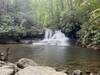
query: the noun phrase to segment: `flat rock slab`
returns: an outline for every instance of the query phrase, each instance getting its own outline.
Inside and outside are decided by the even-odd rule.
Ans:
[[[50,67],[40,66],[31,66],[27,67],[21,70],[14,75],[67,75],[65,73],[59,72],[58,72],[54,69]]]

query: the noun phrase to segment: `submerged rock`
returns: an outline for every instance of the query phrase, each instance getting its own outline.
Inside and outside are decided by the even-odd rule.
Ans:
[[[59,72],[58,72],[54,69],[50,67],[40,66],[31,66],[27,67],[21,70],[14,75],[67,75],[65,73]]]
[[[100,75],[100,71],[96,74],[99,75]]]
[[[21,59],[16,63],[18,67],[22,69],[29,66],[37,66],[37,63],[30,59],[24,58]]]
[[[92,72],[88,71],[86,71],[86,75],[94,75]]]

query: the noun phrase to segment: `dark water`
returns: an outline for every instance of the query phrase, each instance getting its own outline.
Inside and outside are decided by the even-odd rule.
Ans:
[[[47,65],[60,68],[65,68],[67,67],[73,69],[79,69],[84,70],[95,71],[99,71],[100,69],[100,51],[96,51],[91,49],[81,48],[76,47],[72,46],[68,47],[64,47],[50,46],[35,46],[35,47],[31,45],[25,44],[27,45],[23,44],[10,44],[8,45],[0,45],[0,51],[4,51],[7,49],[5,48],[10,48],[10,52],[9,59],[10,62],[15,62],[19,60],[19,59],[24,57],[25,58],[30,58],[32,59],[41,65]]]

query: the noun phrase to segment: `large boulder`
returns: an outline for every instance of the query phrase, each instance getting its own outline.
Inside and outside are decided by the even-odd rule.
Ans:
[[[24,58],[21,59],[16,63],[17,67],[21,68],[21,69],[25,68],[29,66],[37,66],[37,63],[30,59]]]
[[[13,65],[5,65],[1,67],[0,68],[0,75],[13,75],[15,72],[15,66]]]
[[[60,72],[56,72],[56,70],[50,67],[40,66],[30,66],[28,67],[27,67],[17,72],[15,75],[67,75],[64,73]]]

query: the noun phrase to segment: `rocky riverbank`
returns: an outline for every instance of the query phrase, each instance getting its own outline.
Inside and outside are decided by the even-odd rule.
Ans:
[[[25,58],[20,59],[18,62],[15,63],[12,63],[8,62],[0,61],[0,75],[100,75],[100,72],[95,73],[95,74],[91,72],[86,72],[84,73],[80,70],[73,70],[73,72],[72,73],[68,73],[68,71],[66,69],[62,71],[57,71],[57,69],[47,66],[42,66],[33,61],[33,60]]]
[[[47,66],[41,66],[36,63],[32,60],[30,59],[23,58],[21,59],[17,62],[15,64],[7,62],[1,61],[0,62],[0,75],[66,75],[66,73],[56,71],[55,69]]]
[[[90,48],[96,50],[100,50],[100,45],[96,45],[88,44],[90,45],[81,44],[80,42],[76,42],[76,45],[80,47],[86,48]]]

